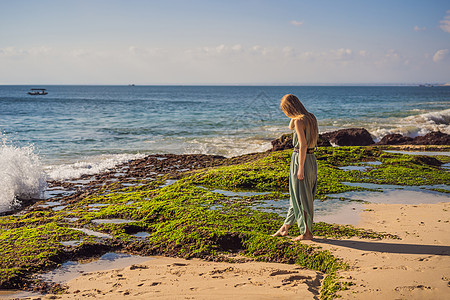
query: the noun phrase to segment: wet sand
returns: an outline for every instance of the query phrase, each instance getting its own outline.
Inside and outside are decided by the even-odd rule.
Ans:
[[[320,239],[310,243],[319,244],[324,248],[332,251],[335,255],[344,259],[351,265],[351,270],[340,273],[344,280],[352,281],[355,285],[348,290],[338,293],[345,299],[450,299],[450,203],[408,205],[402,204],[367,204],[361,215],[359,227],[397,234],[402,240],[371,240],[354,238],[346,240]]]
[[[401,240],[386,239],[382,240],[374,240],[354,238],[348,239],[326,239],[318,238],[314,241],[304,242],[318,245],[333,252],[337,256],[343,258],[351,266],[350,270],[341,272],[342,280],[355,283],[349,290],[338,293],[345,299],[450,299],[450,203],[412,205],[400,204],[366,204],[361,216],[359,227],[396,234],[401,237]],[[238,263],[208,262],[196,259],[188,260],[176,258],[157,257],[149,261],[123,269],[86,273],[68,282],[68,294],[58,295],[58,299],[77,299],[89,297],[101,299],[123,299],[127,297],[134,299],[219,299],[235,297],[242,299],[291,299],[295,297],[301,299],[318,299],[319,291],[323,274],[294,265],[254,262]],[[45,295],[40,299],[52,299],[53,295]]]
[[[244,263],[209,262],[196,259],[186,260],[177,258],[158,257],[140,264],[136,264],[122,269],[87,273],[68,282],[68,294],[58,295],[58,299],[80,299],[85,298],[108,299],[226,299],[233,297],[239,297],[239,299],[291,299],[296,296],[302,299],[313,299],[318,296],[323,275],[318,272],[305,269],[297,265],[290,265],[275,263],[248,262]],[[38,298],[45,299],[55,299],[53,295],[48,295]]]

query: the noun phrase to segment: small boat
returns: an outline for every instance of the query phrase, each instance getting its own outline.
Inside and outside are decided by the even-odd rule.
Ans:
[[[32,89],[27,93],[30,95],[46,95],[49,93],[45,91],[47,90],[45,89]]]

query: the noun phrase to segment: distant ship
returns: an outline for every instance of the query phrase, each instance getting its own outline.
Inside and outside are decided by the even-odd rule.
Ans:
[[[32,89],[27,93],[30,95],[46,95],[49,93],[45,91],[47,90],[45,89]]]

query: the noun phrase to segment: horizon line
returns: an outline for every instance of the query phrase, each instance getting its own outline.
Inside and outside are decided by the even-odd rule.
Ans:
[[[0,83],[0,86],[132,86],[200,86],[411,86],[426,85],[431,86],[448,86],[448,83],[428,82],[414,82],[412,83],[244,83],[240,84],[226,83],[203,83],[195,84],[191,83],[187,84],[179,83],[155,84],[137,84],[133,83],[123,84],[103,84],[105,83],[90,84],[72,83],[68,84],[46,83],[26,83],[16,84]]]

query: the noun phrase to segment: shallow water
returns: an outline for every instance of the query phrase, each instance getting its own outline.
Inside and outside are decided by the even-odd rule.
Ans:
[[[66,217],[68,218],[63,218],[66,220],[70,222],[74,222],[80,219],[77,217]]]
[[[82,243],[83,240],[74,240],[70,241],[64,241],[60,242],[62,245],[67,246],[77,246]]]
[[[176,180],[168,179],[164,184],[159,187],[159,188],[163,188],[173,184],[179,180]]]
[[[372,161],[368,162],[363,162],[364,165],[352,166],[354,165],[339,167],[338,168],[345,171],[355,171],[353,170],[364,172],[368,171],[373,168],[370,166],[377,166],[382,165],[382,162],[378,161]]]
[[[235,191],[219,189],[210,189],[206,187],[201,186],[197,186],[197,187],[208,190],[215,193],[219,193],[229,197],[241,197],[248,196],[246,197],[252,196],[268,194],[272,193],[270,192],[265,192],[245,191]]]
[[[441,155],[446,156],[450,156],[450,152],[441,152],[423,151],[409,151],[391,150],[384,150],[384,152],[394,153],[401,154],[418,155],[433,156],[437,156]]]
[[[433,185],[410,186],[396,185],[381,184],[365,183],[359,183],[343,182],[343,184],[350,186],[354,186],[361,187],[369,189],[384,190],[382,191],[391,190],[406,190],[424,192],[425,189],[431,189],[436,188],[441,189],[450,190],[450,186],[445,184]],[[442,193],[431,191],[425,191],[425,192],[437,194],[441,194]]]
[[[24,291],[20,290],[10,290],[6,289],[4,290],[0,290],[0,299],[17,299],[33,297],[37,297],[41,296],[41,294],[33,292]]]
[[[88,235],[91,235],[100,238],[112,238],[114,237],[108,234],[97,232],[96,231],[84,228],[69,228],[71,229],[80,231]]]
[[[98,224],[121,224],[133,222],[136,222],[136,220],[120,219],[95,219],[91,222]]]
[[[59,211],[63,209],[69,205],[58,205],[60,206],[55,206],[51,208],[53,211]]]
[[[333,198],[323,201],[318,200],[314,201],[314,221],[341,224],[358,225],[360,219],[359,214],[364,208],[364,202],[392,204],[412,204],[450,202],[450,195],[432,191],[425,190],[422,188],[441,188],[448,189],[447,185],[423,186],[408,186],[347,183],[348,185],[357,186],[379,190],[379,192],[365,191],[355,191],[328,195]],[[288,198],[283,200],[264,200],[257,204],[253,205],[253,208],[263,211],[277,213],[284,218],[290,203]],[[350,200],[339,200],[340,196]],[[221,209],[217,207],[214,209]]]
[[[61,267],[40,276],[44,280],[59,283],[63,283],[79,276],[83,273],[125,268],[134,264],[143,263],[153,258],[148,256],[129,255],[131,254],[109,252],[103,255],[99,259],[85,263],[70,261],[63,263]]]
[[[147,232],[138,232],[134,234],[131,235],[136,237],[138,238],[143,239],[144,239],[148,237],[149,236],[151,235]]]
[[[366,171],[369,169],[365,166],[345,166],[343,167],[337,167],[340,169],[346,171]]]
[[[52,198],[56,196],[67,196],[71,194],[75,193],[75,191],[71,191],[64,189],[60,188],[56,188],[54,189],[48,189],[44,191],[44,195],[43,199],[48,199]]]

